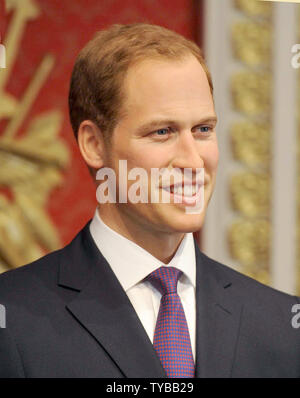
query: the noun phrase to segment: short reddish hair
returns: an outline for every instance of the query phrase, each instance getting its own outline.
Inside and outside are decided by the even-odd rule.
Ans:
[[[110,134],[114,129],[120,117],[126,93],[123,92],[123,83],[127,72],[130,66],[139,61],[151,58],[178,60],[190,55],[194,55],[202,66],[207,76],[211,91],[213,95],[213,86],[211,76],[205,63],[201,50],[195,43],[168,29],[160,26],[143,23],[135,23],[126,25],[115,24],[106,30],[97,32],[93,39],[82,49],[77,58],[72,73],[69,95],[69,108],[71,124],[76,137],[81,122],[85,120],[91,120],[100,128],[105,138],[109,138]]]

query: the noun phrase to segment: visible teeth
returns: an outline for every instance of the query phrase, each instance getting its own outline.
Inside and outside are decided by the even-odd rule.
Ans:
[[[170,191],[175,194],[180,195],[188,196],[192,196],[196,194],[197,191],[198,193],[199,187],[196,185],[185,185],[184,188],[182,186],[172,187],[171,187]]]

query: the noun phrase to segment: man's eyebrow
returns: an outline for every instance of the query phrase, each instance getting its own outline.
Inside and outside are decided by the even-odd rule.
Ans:
[[[165,119],[157,119],[150,121],[142,125],[137,129],[137,133],[140,133],[151,130],[168,125],[180,125],[180,122],[175,120]],[[195,126],[206,123],[217,123],[217,117],[215,116],[209,116],[198,120],[194,125]]]

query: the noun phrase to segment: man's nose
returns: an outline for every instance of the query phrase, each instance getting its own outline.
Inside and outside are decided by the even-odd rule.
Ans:
[[[201,154],[200,147],[197,143],[191,131],[184,131],[180,136],[179,140],[177,141],[177,145],[175,150],[174,157],[172,164],[173,167],[182,168],[191,168],[194,172],[198,168],[204,168],[204,162],[203,158]]]

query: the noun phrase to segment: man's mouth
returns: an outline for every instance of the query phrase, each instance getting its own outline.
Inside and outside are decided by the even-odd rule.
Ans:
[[[171,201],[175,203],[180,203],[186,206],[191,206],[196,205],[201,201],[201,197],[204,193],[202,189],[204,184],[190,184],[190,183],[182,185],[181,183],[163,187],[161,188],[169,193]]]
[[[183,184],[176,184],[178,185],[174,185],[163,187],[163,189],[173,194],[186,197],[191,197],[195,196],[198,192],[201,186],[200,184],[187,184],[181,185]]]

